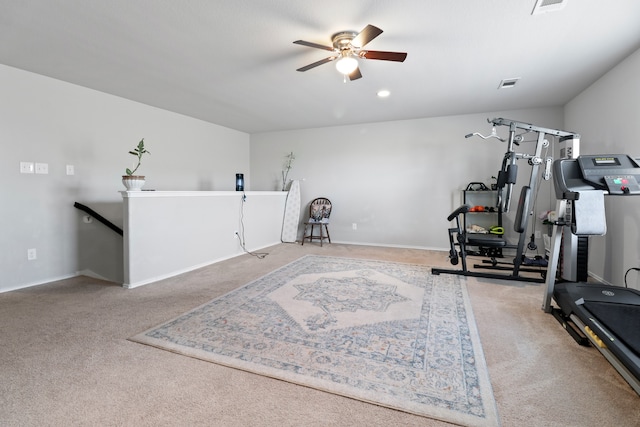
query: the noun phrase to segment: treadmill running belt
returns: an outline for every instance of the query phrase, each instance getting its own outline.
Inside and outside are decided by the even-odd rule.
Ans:
[[[637,355],[640,356],[640,306],[601,302],[585,301],[584,307],[595,316],[598,321],[599,321],[618,337],[621,341]]]

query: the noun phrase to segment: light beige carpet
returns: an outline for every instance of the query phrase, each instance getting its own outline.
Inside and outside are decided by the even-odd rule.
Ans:
[[[192,426],[323,427],[327,426],[406,427],[445,427],[451,424],[207,362],[131,342],[128,338],[240,287],[305,255],[320,255],[450,267],[445,251],[335,244],[280,244],[262,251],[270,253],[264,260],[245,255],[128,291],[119,285],[83,276],[0,294],[0,425],[13,427],[74,426]],[[588,427],[640,425],[640,399],[597,350],[578,346],[551,316],[540,310],[544,289],[538,284],[466,278],[460,279],[466,283],[503,427]]]
[[[458,276],[433,276],[427,266],[380,261],[307,255],[229,293],[136,336],[132,340],[181,354],[404,411],[467,426],[498,426],[499,421],[483,353],[465,286]]]

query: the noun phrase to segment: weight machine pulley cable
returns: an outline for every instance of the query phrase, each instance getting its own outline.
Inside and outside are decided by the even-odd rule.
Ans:
[[[535,209],[540,188],[543,179],[544,173],[540,172],[537,177],[536,190],[533,196],[531,205],[532,206],[528,214],[532,216],[535,212]],[[536,224],[535,219],[532,223],[532,230],[531,239],[526,248],[533,251],[538,249],[534,239],[535,238]],[[544,155],[541,155],[540,159],[546,159],[548,154],[549,148],[552,143],[548,142],[544,150]],[[527,140],[522,142],[528,142]],[[549,177],[547,180],[551,178]],[[538,254],[538,252],[535,253]]]

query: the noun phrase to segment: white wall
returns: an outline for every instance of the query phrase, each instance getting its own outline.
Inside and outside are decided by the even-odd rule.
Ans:
[[[81,212],[72,207],[75,201],[88,205],[122,227],[121,175],[135,160],[128,152],[143,137],[151,154],[146,158],[139,172],[147,176],[146,188],[162,190],[235,190],[235,172],[244,172],[249,184],[249,135],[244,133],[10,67],[0,65],[0,179],[1,185],[0,222],[3,231],[0,243],[0,292],[71,276],[82,270],[96,268],[98,274],[113,280],[122,280],[122,238],[98,224],[83,224]],[[49,175],[19,174],[20,161],[49,163]],[[28,248],[37,248],[37,260],[27,261]],[[75,176],[66,176],[65,165],[75,166]]]
[[[626,59],[565,106],[565,115],[566,125],[579,131],[581,135],[581,154],[623,153],[640,158],[640,149],[638,127],[640,114],[640,49]],[[623,285],[625,272],[632,267],[640,267],[640,197],[606,197],[607,233],[605,237],[590,237],[590,246],[589,269],[596,276],[612,284]],[[629,274],[630,284],[640,289],[637,273]]]
[[[27,72],[0,65],[0,131],[2,195],[0,218],[3,229],[0,245],[0,292],[73,275],[99,258],[104,265],[89,265],[107,277],[123,270],[118,253],[111,261],[102,255],[119,248],[119,237],[102,229],[100,225],[82,223],[82,213],[73,208],[74,200],[91,206],[122,226],[121,175],[134,159],[127,153],[143,136],[152,155],[146,158],[140,172],[148,176],[147,188],[163,190],[233,190],[235,172],[244,172],[249,191],[279,190],[283,157],[292,150],[297,155],[289,179],[301,179],[303,207],[315,196],[327,196],[334,202],[331,229],[334,242],[443,249],[448,248],[446,215],[460,202],[459,193],[471,181],[489,182],[498,169],[507,145],[496,140],[465,139],[463,135],[475,131],[490,133],[486,118],[503,117],[545,127],[576,131],[582,135],[582,153],[636,151],[634,128],[638,115],[639,57],[638,51],[565,107],[554,107],[259,134],[247,134]],[[638,200],[608,201],[609,235],[592,243],[591,270],[618,285],[626,268],[638,265]],[[48,162],[49,175],[19,174],[19,161]],[[543,184],[538,200],[537,210],[553,207],[548,186]],[[37,248],[38,260],[27,261],[27,248]],[[528,167],[520,167],[519,182],[527,181]],[[66,164],[75,165],[76,175],[65,176]],[[506,137],[506,128],[497,128]]]
[[[488,184],[500,168],[507,145],[497,140],[465,139],[465,135],[477,131],[486,135],[491,131],[487,118],[502,117],[550,128],[563,129],[563,113],[561,107],[444,117],[258,134],[251,135],[251,173],[253,190],[272,190],[279,188],[282,165],[287,154],[293,150],[296,158],[289,178],[301,180],[302,219],[308,211],[308,203],[315,197],[326,196],[334,203],[330,228],[332,241],[374,245],[448,249],[447,217],[460,202],[460,194],[469,182],[480,181]],[[552,206],[549,197],[549,185],[543,185],[538,201],[538,210],[545,210]],[[528,183],[530,169],[525,162],[520,162],[518,183]],[[525,144],[519,150],[532,153],[536,144]],[[508,135],[507,127],[498,127],[498,133],[504,137]],[[518,197],[516,192],[510,216],[515,212]],[[357,223],[357,230],[352,229],[352,223]]]
[[[252,253],[260,249],[280,243],[283,223],[284,209],[287,193],[282,191],[264,192],[210,191],[180,192],[168,191],[133,191],[123,192],[124,204],[124,286],[130,288],[149,283],[199,268],[229,258],[243,254],[245,250]]]

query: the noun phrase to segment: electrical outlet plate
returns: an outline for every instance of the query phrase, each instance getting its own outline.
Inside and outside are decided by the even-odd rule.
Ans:
[[[37,252],[35,248],[32,248],[27,250],[27,258],[29,261],[37,259]]]

